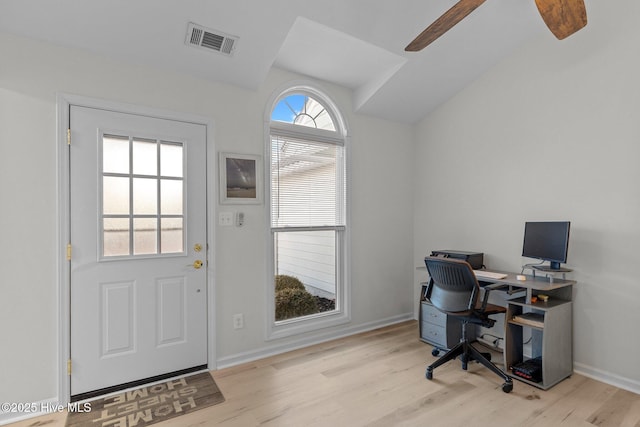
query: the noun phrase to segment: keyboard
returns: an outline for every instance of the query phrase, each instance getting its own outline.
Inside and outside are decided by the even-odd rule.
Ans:
[[[507,277],[507,274],[501,273],[492,272],[483,270],[474,270],[474,271],[476,278],[480,279],[484,278],[489,279],[503,279]]]

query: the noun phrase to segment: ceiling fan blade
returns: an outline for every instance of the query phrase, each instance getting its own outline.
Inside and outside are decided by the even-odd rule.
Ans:
[[[587,21],[586,8],[583,0],[535,0],[538,9],[545,23],[557,39],[561,40],[571,35],[587,25]]]
[[[487,0],[461,0],[452,7],[429,26],[408,45],[404,50],[413,52],[421,50],[445,33],[473,11],[479,6]]]

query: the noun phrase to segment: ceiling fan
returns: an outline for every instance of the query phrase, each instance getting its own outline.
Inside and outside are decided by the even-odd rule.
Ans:
[[[584,27],[587,23],[586,8],[583,0],[535,0],[538,9],[546,25],[559,40],[566,38]],[[404,51],[420,51],[453,27],[487,0],[460,0],[452,7],[429,26],[406,47]]]

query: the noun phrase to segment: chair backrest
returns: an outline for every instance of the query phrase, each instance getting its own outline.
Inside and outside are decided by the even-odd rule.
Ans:
[[[450,258],[432,257],[425,257],[425,264],[433,282],[429,299],[434,306],[441,311],[449,313],[459,313],[475,309],[480,289],[478,282],[469,263],[465,261]]]

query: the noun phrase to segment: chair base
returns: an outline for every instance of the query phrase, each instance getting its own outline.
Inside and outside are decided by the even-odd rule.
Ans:
[[[474,360],[480,363],[492,371],[497,375],[504,379],[502,390],[506,393],[512,392],[513,386],[512,379],[492,362],[490,360],[490,353],[482,353],[472,346],[467,340],[463,340],[455,346],[435,362],[427,367],[426,372],[426,378],[430,380],[433,378],[433,370],[447,362],[455,359],[460,356],[463,370],[467,370],[468,362]]]

